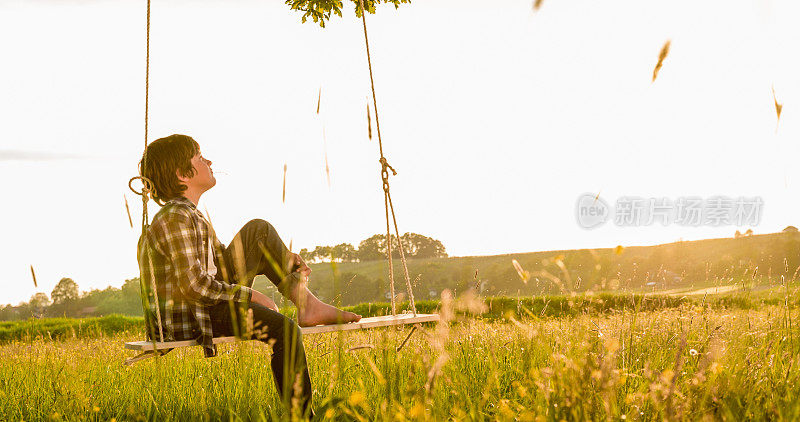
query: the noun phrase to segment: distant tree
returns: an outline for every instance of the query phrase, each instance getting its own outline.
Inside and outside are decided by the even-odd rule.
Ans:
[[[360,242],[357,254],[359,261],[371,261],[385,259],[387,255],[386,235],[376,234]],[[393,245],[393,257],[399,257],[399,251],[397,248],[397,238],[393,234],[391,237]]]
[[[33,316],[38,317],[43,316],[44,312],[51,302],[47,295],[42,292],[36,292],[31,298],[28,304],[30,310]]]
[[[310,256],[310,254],[307,248],[304,248],[300,250],[298,254],[306,261],[311,261]]]
[[[752,236],[753,234],[753,233],[752,229],[748,229],[744,234],[744,236]]]
[[[734,235],[734,239],[738,239],[738,238],[742,237],[742,235],[740,231],[738,230],[736,230]]]
[[[78,284],[70,278],[65,277],[60,280],[51,293],[51,297],[53,304],[64,304],[76,301],[79,297]]]
[[[407,256],[415,258],[433,258],[448,257],[444,246],[441,241],[420,234],[408,232],[404,234],[401,238],[404,249]]]
[[[18,319],[19,313],[18,309],[13,306],[9,304],[8,305],[0,306],[0,321],[8,321]]]
[[[407,258],[424,258],[447,257],[445,248],[441,241],[420,234],[408,232],[401,236],[404,253]],[[376,234],[367,239],[363,240],[359,245],[357,253],[358,259],[362,261],[368,261],[385,259],[387,255],[386,236],[382,234]],[[400,258],[399,244],[395,235],[392,235],[392,258]]]
[[[798,228],[790,225],[783,229],[782,232],[787,233],[798,233]]]
[[[330,260],[331,256],[332,246],[317,246],[310,254],[310,261],[315,262],[324,262]]]
[[[347,243],[341,243],[331,248],[331,253],[335,261],[346,262],[352,262],[357,260],[357,252],[355,248],[351,244]]]

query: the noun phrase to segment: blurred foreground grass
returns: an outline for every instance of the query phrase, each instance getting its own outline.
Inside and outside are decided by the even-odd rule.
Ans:
[[[545,312],[522,305],[501,319],[476,319],[456,312],[452,323],[430,326],[415,334],[399,353],[395,349],[408,333],[409,327],[304,336],[314,388],[314,407],[320,418],[342,420],[640,420],[743,420],[797,420],[800,416],[800,372],[797,367],[799,344],[796,309],[785,302],[756,308],[682,298],[669,307],[634,306],[542,318],[557,298],[550,298]],[[122,342],[144,338],[140,328],[88,338],[14,340],[0,346],[0,419],[7,420],[143,420],[229,419],[272,420],[286,417],[273,384],[269,363],[270,349],[255,341],[220,346],[221,356],[205,360],[199,348],[178,349],[163,357],[124,367],[120,362],[134,354],[122,348]],[[445,301],[442,314],[449,320],[453,311],[481,305],[455,301],[455,309]],[[576,309],[579,298],[561,298]]]

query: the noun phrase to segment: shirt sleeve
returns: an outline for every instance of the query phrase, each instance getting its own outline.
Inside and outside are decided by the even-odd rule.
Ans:
[[[177,286],[185,298],[191,301],[204,304],[216,304],[222,301],[228,301],[245,302],[250,300],[252,295],[252,289],[238,284],[228,284],[217,280],[208,274],[202,263],[205,257],[200,249],[202,241],[197,238],[197,233],[192,221],[192,217],[181,211],[173,211],[151,227],[160,252],[169,259],[174,268],[173,272],[177,277]]]

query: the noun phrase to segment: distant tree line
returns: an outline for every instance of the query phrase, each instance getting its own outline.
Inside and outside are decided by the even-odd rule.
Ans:
[[[444,288],[457,295],[471,289],[484,296],[562,294],[569,292],[605,291],[648,291],[706,287],[727,284],[783,286],[786,280],[793,280],[800,267],[800,232],[791,225],[781,233],[758,235],[740,232],[740,237],[677,242],[654,246],[625,248],[620,254],[615,247],[593,250],[549,251],[519,254],[439,259],[416,259],[407,263],[413,292],[417,300],[438,298]],[[138,316],[142,315],[139,282],[137,278],[128,280],[120,287],[80,292],[77,284],[71,278],[62,278],[49,295],[43,292],[36,293],[29,302],[14,306],[0,306],[0,320],[12,320],[36,317],[77,317],[119,314]],[[387,301],[390,290],[387,264],[371,260],[385,258],[384,236],[376,235],[360,243],[356,260],[367,262],[340,266],[316,264],[309,287],[314,294],[326,301],[348,305],[369,302]],[[272,282],[263,277],[256,277],[255,284],[260,291],[271,294],[276,301],[283,302]],[[404,244],[410,257],[419,258],[429,256],[424,242]],[[406,290],[401,263],[394,261],[395,292],[403,295]],[[336,259],[340,261],[353,259],[332,250],[314,257],[313,261]],[[531,276],[526,281],[512,263],[512,258]],[[444,249],[431,248],[444,256]]]
[[[109,287],[103,290],[95,289],[88,292],[80,292],[78,285],[73,279],[64,277],[58,282],[49,296],[43,292],[38,292],[32,296],[30,300],[17,306],[8,305],[0,306],[0,320],[13,320],[46,317],[76,317],[97,316],[115,313],[129,315],[142,315],[139,282],[138,278],[126,280],[121,288]]]
[[[110,287],[102,290],[96,289],[86,292],[80,292],[78,284],[70,278],[66,277],[60,280],[49,295],[43,292],[36,292],[29,301],[16,306],[8,305],[0,305],[0,321],[47,317],[81,317],[96,316],[116,313],[128,315],[142,315],[139,278],[129,279],[120,288]],[[385,259],[387,251],[385,235],[375,235],[360,242],[358,249],[347,243],[331,246],[318,246],[312,251],[304,249],[299,252],[308,262],[361,262]],[[359,301],[384,300],[384,282],[366,276],[347,273],[343,276],[351,290],[344,293],[344,300],[349,304],[359,303]],[[415,233],[405,233],[401,238],[407,258],[446,258],[447,254],[441,241]],[[397,240],[397,236],[392,235],[392,255],[396,258],[400,257]],[[318,283],[315,287],[324,291],[331,290],[330,297],[334,286],[330,283]]]
[[[376,234],[360,242],[357,250],[352,244],[344,243],[333,246],[316,246],[313,250],[303,249],[298,253],[308,262],[362,262],[386,259],[388,250],[385,234]],[[448,256],[444,246],[441,241],[420,234],[408,232],[400,237],[406,258],[444,258]],[[400,258],[399,244],[396,235],[391,235],[392,247],[392,257]]]

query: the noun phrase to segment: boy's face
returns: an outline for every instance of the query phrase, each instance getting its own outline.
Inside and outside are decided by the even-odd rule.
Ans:
[[[211,169],[212,161],[204,158],[199,151],[192,159],[191,162],[195,172],[194,176],[190,177],[183,176],[178,172],[178,179],[187,186],[187,191],[194,191],[202,193],[212,188],[216,184],[216,180]]]

